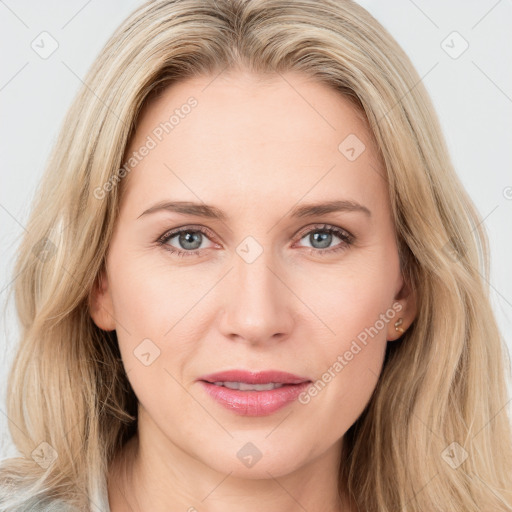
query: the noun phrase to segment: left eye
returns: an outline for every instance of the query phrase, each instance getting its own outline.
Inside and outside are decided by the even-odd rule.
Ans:
[[[320,250],[325,249],[331,249],[335,250],[350,245],[353,237],[349,233],[344,230],[334,226],[324,225],[312,230],[310,229],[305,235],[300,238],[300,240],[306,239],[311,243],[310,248],[317,249],[321,252],[326,252]],[[341,244],[337,244],[335,248],[329,247],[333,240],[333,237],[341,240]]]

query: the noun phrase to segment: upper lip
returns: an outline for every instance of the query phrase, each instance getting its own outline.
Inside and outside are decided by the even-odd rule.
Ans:
[[[250,384],[264,384],[271,383],[294,384],[299,384],[305,382],[309,382],[309,379],[286,372],[274,370],[266,371],[251,371],[236,369],[209,374],[201,377],[198,380],[212,383],[217,382],[242,382]]]

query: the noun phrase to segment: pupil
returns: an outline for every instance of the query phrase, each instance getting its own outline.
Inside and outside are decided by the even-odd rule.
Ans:
[[[201,244],[201,238],[202,234],[198,232],[185,232],[180,234],[179,241],[181,245],[184,249],[191,249],[193,250],[199,248]],[[192,246],[188,245],[192,243]]]
[[[331,233],[321,232],[317,232],[310,235],[310,241],[313,247],[318,248],[324,248],[329,247],[332,238],[332,234]],[[319,246],[315,246],[316,245],[314,244],[318,242],[321,244]]]

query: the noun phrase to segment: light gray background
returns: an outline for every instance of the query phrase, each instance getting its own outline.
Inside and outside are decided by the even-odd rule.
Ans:
[[[490,285],[492,303],[508,347],[512,348],[511,322],[512,316],[512,277],[510,228],[512,219],[512,66],[512,48],[510,30],[512,23],[512,0],[433,1],[421,0],[359,0],[361,4],[385,26],[403,47],[412,60],[430,94],[439,115],[456,170],[474,201],[490,238],[492,271]],[[74,0],[65,2],[0,0],[0,33],[2,65],[0,71],[0,184],[0,307],[4,304],[13,279],[12,266],[19,237],[23,234],[31,199],[63,117],[87,70],[107,39],[123,19],[141,2],[133,0]],[[12,305],[5,310],[0,331],[1,354],[0,373],[0,459],[17,454],[8,436],[5,403],[6,376],[17,342],[17,325]],[[58,49],[46,59],[41,58],[30,45],[44,30],[58,42]],[[453,58],[463,47],[461,36],[470,46],[457,58]]]

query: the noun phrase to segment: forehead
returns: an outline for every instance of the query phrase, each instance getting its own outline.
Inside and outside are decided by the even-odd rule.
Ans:
[[[178,199],[221,204],[241,199],[245,208],[259,208],[263,199],[270,207],[282,205],[282,193],[297,202],[305,193],[311,201],[317,196],[334,200],[346,195],[360,202],[384,201],[387,191],[382,168],[364,115],[348,99],[332,88],[297,72],[263,76],[240,72],[196,77],[176,83],[166,88],[141,113],[135,135],[126,154],[125,161],[144,146],[152,146],[145,156],[136,160],[125,182],[127,200],[141,204],[151,199],[167,199],[166,194]]]

